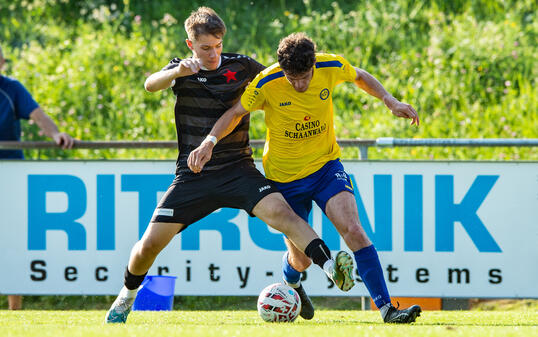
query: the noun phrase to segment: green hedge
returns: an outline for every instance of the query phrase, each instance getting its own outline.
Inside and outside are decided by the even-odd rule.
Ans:
[[[334,93],[336,130],[339,138],[415,137],[420,138],[538,138],[538,67],[536,62],[538,33],[537,6],[535,1],[466,0],[448,1],[332,1],[251,1],[203,1],[218,11],[227,24],[225,51],[245,53],[268,65],[275,62],[275,51],[280,38],[294,31],[305,31],[316,41],[319,50],[343,55],[355,65],[362,67],[378,78],[394,96],[413,105],[421,116],[421,126],[417,128],[392,116],[382,103],[349,84],[340,85]],[[20,80],[63,130],[82,140],[176,140],[173,118],[174,98],[170,91],[154,94],[144,92],[143,85],[146,76],[164,66],[171,57],[189,55],[184,40],[183,20],[203,2],[104,0],[90,1],[46,0],[0,1],[0,39],[6,55],[11,61],[3,73]],[[400,148],[370,150],[370,159],[453,159],[538,160],[536,148]],[[56,150],[29,150],[26,156],[33,158],[175,158],[176,150],[77,150],[64,152]],[[264,138],[263,112],[254,112],[252,116],[251,138]],[[42,139],[35,126],[25,123],[24,136],[26,140]],[[357,158],[357,149],[345,149],[343,158]]]

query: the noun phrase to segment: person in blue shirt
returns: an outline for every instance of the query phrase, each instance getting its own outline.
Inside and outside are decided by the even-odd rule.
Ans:
[[[68,134],[59,132],[56,125],[44,112],[24,86],[17,80],[2,75],[2,69],[6,61],[0,46],[0,141],[20,141],[21,133],[20,119],[30,119],[36,123],[44,134],[51,138],[60,146],[65,149],[73,147],[74,139]],[[24,159],[22,150],[0,150],[0,160],[5,159]],[[8,309],[15,310],[21,309],[22,305],[22,296],[18,295],[8,295]]]
[[[36,102],[28,91],[20,82],[15,79],[2,75],[2,69],[6,61],[0,48],[0,141],[20,141],[21,135],[21,130],[20,119],[33,120],[45,135],[51,138],[60,146],[64,149],[73,148],[74,140],[68,133],[59,132],[58,127]],[[0,159],[24,159],[22,150],[0,150]]]

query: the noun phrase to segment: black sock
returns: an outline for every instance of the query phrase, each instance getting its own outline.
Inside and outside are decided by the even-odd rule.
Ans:
[[[140,286],[144,279],[147,273],[147,272],[142,275],[134,275],[129,272],[128,268],[127,266],[125,271],[124,278],[124,284],[127,289],[132,290],[136,289]]]
[[[325,262],[331,259],[331,253],[323,240],[319,238],[316,238],[309,243],[305,250],[305,254],[312,259],[314,263],[321,267],[323,269]]]

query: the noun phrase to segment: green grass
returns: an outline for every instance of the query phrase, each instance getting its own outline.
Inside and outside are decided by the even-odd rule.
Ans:
[[[538,336],[538,315],[536,311],[505,311],[483,312],[457,311],[445,312],[431,311],[423,313],[418,322],[410,326],[390,325],[383,324],[377,312],[365,311],[318,311],[316,317],[311,321],[306,321],[299,318],[295,323],[264,323],[253,309],[243,311],[182,311],[160,312],[134,312],[130,315],[128,324],[109,326],[103,324],[104,311],[24,311],[16,312],[0,311],[0,336],[12,337],[52,336],[56,337],[125,336],[195,336],[199,337],[212,336],[268,336],[272,337],[283,336],[305,337],[318,336],[373,336],[377,337],[410,336]]]
[[[104,310],[109,308],[116,296],[58,296],[24,296],[23,305],[23,310],[70,310],[74,308],[81,310]],[[175,296],[174,301],[174,310],[248,310],[255,309],[256,297],[250,296]],[[360,297],[323,297],[315,296],[312,300],[316,308],[330,310],[343,310],[351,308],[358,309],[362,306]],[[0,296],[0,309],[7,309],[7,296]],[[538,310],[538,300],[533,302],[534,308]],[[489,303],[489,309],[494,304]]]
[[[75,296],[55,295],[53,296],[24,296],[23,305],[23,310],[71,310],[76,307],[79,310],[107,310],[114,300],[116,296]],[[256,297],[250,296],[175,296],[173,310],[191,310],[195,311],[216,310],[250,310],[255,309]],[[482,299],[476,298],[469,300],[469,309],[477,311],[533,311],[538,313],[538,299]],[[315,296],[310,298],[316,308],[322,310],[348,310],[352,308],[357,310],[361,308],[361,297],[337,297]],[[0,309],[7,309],[7,296],[0,296]]]

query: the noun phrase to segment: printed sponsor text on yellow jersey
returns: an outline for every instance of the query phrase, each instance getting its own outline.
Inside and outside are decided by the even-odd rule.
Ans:
[[[262,72],[250,83],[241,99],[242,106],[248,111],[263,109],[265,113],[265,120],[267,127],[267,134],[263,157],[263,163],[266,177],[275,181],[285,183],[303,178],[317,171],[326,163],[341,156],[334,132],[332,95],[334,87],[338,84],[345,81],[354,81],[356,77],[355,68],[343,57],[331,54],[316,54],[316,62],[313,68],[313,76],[308,89],[304,92],[297,92],[287,80],[278,64],[273,65]]]

